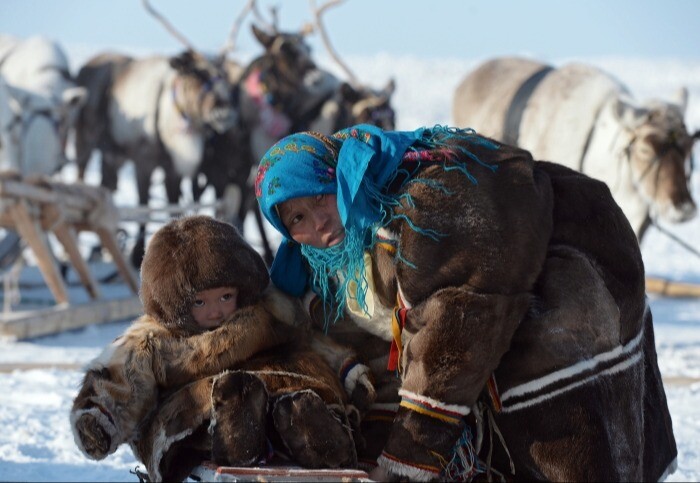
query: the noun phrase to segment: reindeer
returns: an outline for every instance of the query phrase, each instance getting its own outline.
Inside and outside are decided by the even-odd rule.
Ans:
[[[697,207],[689,188],[693,144],[700,136],[700,131],[690,134],[683,120],[687,106],[687,90],[683,87],[674,101],[649,100],[643,103],[635,101],[626,86],[606,72],[589,65],[572,63],[556,68],[534,60],[506,57],[490,59],[465,77],[455,92],[453,106],[454,121],[460,126],[471,127],[486,135],[529,150],[541,159],[551,159],[603,181],[609,186],[616,201],[622,208],[640,240],[656,216],[674,223],[688,221],[696,215]]]
[[[63,50],[57,43],[41,37],[22,39],[0,34],[0,74],[3,78],[5,121],[0,126],[0,136],[5,141],[0,149],[1,166],[6,169],[13,169],[23,175],[52,175],[67,163],[63,154],[69,129],[75,120],[77,113],[87,94],[85,89],[78,87],[70,72],[68,60]]]
[[[180,185],[183,178],[195,176],[202,161],[206,140],[211,132],[224,132],[236,123],[238,113],[221,57],[211,59],[197,51],[173,26],[151,7],[147,0],[143,0],[144,8],[186,47],[186,51],[174,57],[156,56],[140,59],[117,54],[101,54],[89,60],[78,73],[78,82],[89,90],[89,97],[76,125],[76,159],[81,180],[93,150],[97,149],[102,152],[103,185],[115,190],[118,170],[127,159],[134,161],[140,205],[148,205],[151,173],[159,167],[165,171],[165,187],[169,203],[177,203],[180,196]],[[134,265],[139,267],[145,244],[145,225],[141,225],[138,238],[131,257]]]
[[[259,22],[267,24],[265,29],[252,25],[252,32],[266,51],[248,65],[240,77],[238,89],[242,132],[233,131],[210,138],[211,146],[206,152],[202,167],[208,183],[214,186],[218,198],[224,195],[225,186],[236,185],[240,191],[240,200],[235,223],[241,228],[247,213],[253,210],[261,237],[265,261],[270,264],[274,257],[253,195],[250,172],[271,145],[285,135],[295,131],[313,130],[328,134],[357,123],[369,123],[388,129],[395,129],[395,113],[389,102],[396,87],[392,79],[384,89],[376,90],[359,83],[356,77],[337,55],[330,43],[321,19],[327,9],[340,3],[332,0],[318,8],[310,1],[315,23],[302,27],[298,33],[280,32],[274,23],[265,22],[255,8],[255,0],[250,0],[245,11],[254,11]],[[328,51],[348,77],[349,82],[343,82],[330,73],[317,67],[310,56],[310,49],[304,38],[313,31],[319,32]],[[247,140],[247,145],[241,145],[240,140]],[[222,166],[227,175],[222,177]]]
[[[64,153],[68,132],[87,93],[84,89],[77,86],[71,74],[67,57],[58,43],[41,37],[32,37],[21,39],[6,35],[0,35],[0,170],[16,172],[20,176],[53,176],[67,163]],[[19,235],[12,231],[4,231],[0,245],[0,265],[7,265],[15,261],[22,252]]]

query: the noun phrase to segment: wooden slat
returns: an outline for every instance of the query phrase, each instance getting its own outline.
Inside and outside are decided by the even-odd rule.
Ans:
[[[110,254],[122,278],[130,288],[134,294],[138,294],[138,276],[130,263],[129,264],[120,250],[117,241],[113,232],[103,228],[98,228],[95,230],[98,235],[103,246]]]
[[[92,207],[93,201],[77,195],[69,193],[57,193],[46,188],[18,181],[6,180],[0,180],[0,196],[5,197],[29,200],[43,204],[55,204],[60,203],[75,209],[84,210],[89,211]]]
[[[696,284],[676,281],[655,277],[646,277],[646,292],[661,295],[668,297],[686,297],[691,298],[696,297],[700,297],[700,284]]]
[[[366,482],[371,481],[365,471],[351,469],[308,469],[290,466],[237,467],[218,466],[212,462],[204,462],[193,471],[194,475],[204,481],[229,482],[255,482],[259,481],[274,482]]]
[[[0,315],[0,334],[16,337],[18,339],[24,339],[58,333],[63,331],[76,329],[90,325],[135,318],[143,313],[142,305],[138,297],[97,301],[71,306],[66,305],[31,311],[23,311]]]
[[[100,291],[98,286],[91,274],[88,266],[86,262],[79,251],[77,235],[74,228],[64,223],[57,223],[53,228],[54,233],[63,246],[73,266],[77,272],[82,283],[88,293],[93,300],[100,298]]]
[[[38,223],[31,217],[25,204],[23,201],[18,201],[6,209],[11,216],[16,230],[28,244],[36,256],[38,266],[45,280],[57,303],[62,304],[69,302],[66,288],[52,253],[47,239],[44,233],[39,230]]]

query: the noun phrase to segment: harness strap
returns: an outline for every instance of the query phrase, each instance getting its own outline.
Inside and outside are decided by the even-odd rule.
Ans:
[[[545,66],[535,72],[520,85],[513,98],[509,106],[504,120],[503,131],[503,142],[512,145],[517,145],[519,138],[519,134],[520,126],[525,109],[529,100],[536,88],[545,76],[554,69],[549,66]]]

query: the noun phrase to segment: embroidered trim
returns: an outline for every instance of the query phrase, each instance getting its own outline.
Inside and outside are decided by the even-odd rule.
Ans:
[[[495,377],[495,374],[492,373],[487,382],[487,389],[494,409],[496,413],[501,412],[502,408],[502,402],[500,398],[499,392]]]
[[[407,312],[408,309],[404,307],[400,293],[397,292],[397,298],[396,305],[392,313],[391,327],[393,339],[390,347],[390,351],[386,370],[402,372],[401,362],[403,351],[403,347],[401,335],[405,324]]]
[[[406,476],[413,480],[431,480],[440,474],[441,469],[435,466],[419,464],[402,460],[384,451],[378,459],[378,463],[382,466],[388,469],[392,473],[403,476]]]
[[[470,413],[471,409],[465,406],[446,404],[434,399],[402,389],[398,392],[402,399],[400,406],[430,417],[442,420],[451,424],[460,424],[462,418]]]

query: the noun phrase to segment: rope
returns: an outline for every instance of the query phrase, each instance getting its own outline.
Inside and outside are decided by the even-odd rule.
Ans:
[[[691,253],[700,258],[700,251],[699,251],[683,240],[669,231],[662,227],[657,223],[655,219],[651,218],[650,223],[654,226],[663,234],[670,238]]]

